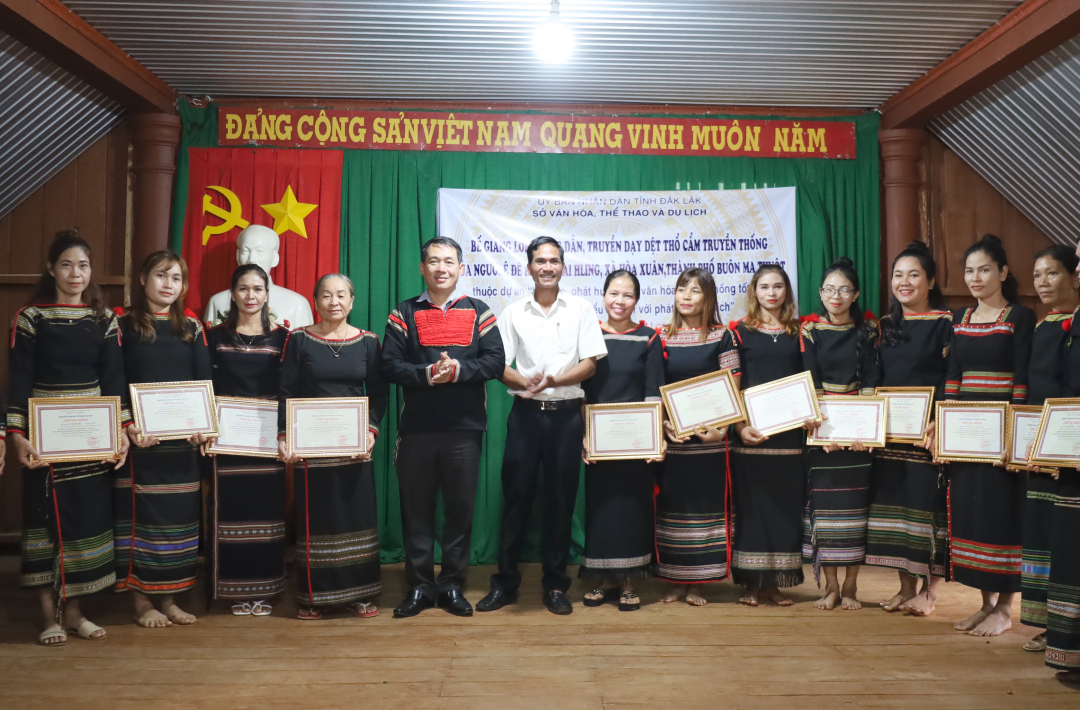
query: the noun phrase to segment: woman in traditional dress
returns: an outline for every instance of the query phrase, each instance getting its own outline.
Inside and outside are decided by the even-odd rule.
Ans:
[[[766,437],[744,421],[734,425],[742,443],[732,449],[732,476],[736,518],[733,563],[733,580],[747,589],[739,602],[755,607],[763,600],[782,606],[794,604],[779,588],[798,586],[803,582],[802,555],[802,516],[805,500],[805,476],[803,468],[804,429],[816,426],[817,420],[808,420],[803,427]],[[731,324],[742,370],[741,388],[745,389],[797,374],[804,369],[800,347],[800,327],[788,276],[780,266],[768,263],[756,271],[747,290],[747,317]]]
[[[879,603],[889,613],[898,609],[923,617],[934,612],[937,588],[948,572],[946,481],[929,453],[933,449],[934,423],[930,421],[919,444],[892,443],[875,451],[867,539],[866,564],[897,569],[901,590],[891,598]],[[936,279],[936,264],[927,246],[921,242],[911,242],[893,261],[890,279],[891,298],[888,313],[881,318],[879,354],[881,387],[933,387],[935,401],[944,394],[953,319]]]
[[[946,466],[949,475],[950,551],[954,579],[982,592],[982,608],[953,627],[976,636],[995,636],[1010,628],[1013,595],[1021,590],[1022,526],[1026,476],[989,463],[951,463]],[[998,237],[987,235],[966,250],[963,263],[965,283],[979,304],[959,310],[954,314],[953,336],[945,398],[958,400],[1001,401],[1022,404],[1027,402],[1029,362],[1036,319],[1032,310],[1018,304],[1018,283],[1009,270],[1005,252]]]
[[[286,401],[291,398],[369,397],[368,452],[372,451],[388,401],[388,387],[380,375],[380,347],[377,335],[349,325],[347,319],[355,301],[352,282],[341,273],[320,277],[313,294],[321,322],[290,334],[283,357],[279,395],[279,451],[285,463],[297,463],[294,500],[297,518],[297,598],[299,619],[319,620],[327,607],[344,605],[359,617],[377,616],[378,608],[367,600],[381,594],[377,507],[371,454],[349,458],[320,458],[305,460],[289,453],[285,445]]]
[[[664,464],[659,473],[659,492],[656,502],[656,530],[657,576],[676,584],[661,597],[666,604],[683,599],[693,606],[704,606],[707,602],[695,586],[728,578],[730,566],[729,538],[730,516],[726,428],[706,426],[683,438],[677,437],[669,420],[664,425],[670,444]],[[672,316],[664,334],[664,381],[673,383],[729,368],[738,376],[738,359],[728,334],[720,321],[717,307],[715,282],[708,271],[691,267],[677,278]]]
[[[1042,303],[1050,309],[1048,315],[1036,324],[1032,342],[1032,352],[1029,370],[1028,404],[1042,406],[1046,399],[1067,396],[1068,386],[1067,344],[1069,335],[1066,325],[1079,304],[1075,271],[1080,262],[1073,250],[1063,245],[1053,245],[1036,254],[1033,275],[1034,285]],[[1023,522],[1023,543],[1021,585],[1021,621],[1026,625],[1045,630],[1023,645],[1023,649],[1032,652],[1046,651],[1047,587],[1051,565],[1050,547],[1055,496],[1058,490],[1057,474],[1052,475],[1033,467],[1027,477],[1027,490]]]
[[[91,249],[75,230],[59,232],[49,248],[46,272],[42,274],[29,305],[18,311],[11,329],[10,398],[6,425],[24,472],[21,585],[37,589],[45,626],[38,643],[48,646],[64,646],[69,631],[87,639],[105,639],[106,631],[82,616],[81,597],[110,588],[115,582],[111,468],[123,466],[128,446],[122,437],[123,454],[118,462],[43,463],[28,439],[28,400],[32,397],[119,396],[127,404],[117,318],[104,304],[103,294],[92,280]]]
[[[285,590],[285,465],[278,460],[251,456],[219,455],[214,458],[212,543],[210,552],[212,570],[210,583],[213,598],[233,600],[232,614],[266,616],[272,612],[267,600]],[[231,286],[231,306],[223,322],[207,332],[213,364],[213,382],[216,396],[252,398],[277,401],[282,354],[289,332],[269,319],[268,302],[269,277],[257,264],[241,265],[233,272]]]
[[[857,577],[865,556],[872,462],[871,454],[859,441],[847,449],[834,445],[810,448],[807,452],[808,492],[804,523],[803,558],[811,565],[820,585],[820,570],[824,568],[826,583],[825,594],[814,604],[817,609],[832,610],[839,602],[844,610],[862,609],[857,599]],[[861,312],[858,301],[860,289],[858,276],[850,259],[842,257],[825,270],[819,291],[825,314],[807,316],[802,325],[803,363],[812,376],[819,396],[873,394],[878,383],[877,359],[878,325],[872,314]],[[840,567],[846,568],[844,584],[840,586],[837,573]]]
[[[640,599],[635,588],[635,580],[651,576],[654,547],[654,464],[664,459],[591,462],[585,454],[586,471],[585,486],[585,550],[578,576],[594,584],[595,588],[584,596],[584,606],[599,606],[621,590],[618,601],[620,611],[632,611],[640,608]],[[598,361],[596,373],[582,384],[587,404],[659,401],[664,376],[662,342],[657,331],[631,320],[640,295],[640,286],[636,276],[625,270],[616,270],[607,276],[604,288],[604,304],[609,318],[601,326],[609,356]]]
[[[144,436],[136,424],[127,428],[133,446],[128,469],[117,477],[114,502],[115,509],[118,588],[132,591],[136,623],[148,629],[195,623],[196,617],[177,606],[176,595],[194,588],[200,532],[202,464],[199,447],[208,440],[200,433],[183,440],[161,441],[153,436]],[[140,287],[133,289],[131,309],[119,317],[126,379],[129,384],[208,380],[212,377],[210,354],[201,322],[193,312],[184,309],[184,297],[188,288],[187,265],[181,257],[166,250],[147,255],[139,271]],[[150,598],[158,599],[157,609]]]

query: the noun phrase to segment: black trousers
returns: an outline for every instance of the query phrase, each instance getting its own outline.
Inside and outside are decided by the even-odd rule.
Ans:
[[[500,532],[499,571],[491,577],[491,587],[508,592],[516,591],[521,581],[518,565],[521,547],[536,493],[542,465],[544,479],[542,555],[543,589],[567,591],[572,581],[566,572],[570,549],[572,518],[578,490],[584,425],[579,400],[555,410],[542,410],[539,402],[516,398],[508,418],[502,477],[504,503]]]
[[[470,556],[471,534],[475,503],[483,431],[452,431],[408,434],[401,437],[396,463],[400,489],[406,580],[413,589],[420,588],[428,598],[434,600],[437,593],[463,588]],[[435,578],[435,520],[437,496],[442,491],[445,516],[442,539],[442,561],[439,576]]]

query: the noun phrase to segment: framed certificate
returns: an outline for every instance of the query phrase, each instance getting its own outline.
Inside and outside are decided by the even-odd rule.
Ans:
[[[299,398],[286,400],[286,447],[289,452],[304,458],[318,458],[352,456],[359,454],[367,454],[368,412],[368,397],[352,398]]]
[[[1006,447],[1008,454],[1006,461],[1006,468],[1018,471],[1025,470],[1028,465],[1027,451],[1035,439],[1044,407],[1031,405],[1010,405],[1008,411],[1008,419],[1006,425]]]
[[[249,398],[216,397],[215,402],[219,433],[217,437],[211,441],[207,448],[208,453],[241,455],[274,458],[278,457],[277,435],[278,431],[278,401]]]
[[[935,444],[936,457],[940,460],[950,462],[1003,463],[1006,452],[1006,424],[1008,417],[1008,404],[1004,402],[969,402],[945,401],[936,403],[936,418],[937,428]]]
[[[798,374],[746,389],[742,394],[749,424],[760,433],[765,436],[798,428],[808,419],[820,419],[821,414],[811,374],[807,371]]]
[[[832,443],[848,447],[858,441],[868,448],[880,448],[886,446],[886,425],[889,402],[887,398],[875,396],[825,396],[818,401],[821,414],[826,419],[817,430],[807,439],[807,446],[821,446]]]
[[[933,409],[935,387],[880,387],[876,389],[876,395],[888,398],[889,402],[886,426],[886,441],[890,443],[921,443],[925,440],[924,431],[930,422]]]
[[[586,450],[589,458],[596,461],[659,458],[662,453],[663,431],[663,406],[660,401],[633,403],[594,404],[585,406]]]
[[[1080,399],[1068,398],[1055,398],[1045,400],[1041,417],[1032,450],[1031,463],[1040,466],[1080,467]]]
[[[122,448],[121,437],[121,397],[65,397],[61,398],[29,398],[29,441],[43,461],[50,463],[89,461],[101,461],[119,457]]]
[[[153,436],[161,440],[185,439],[195,434],[214,436],[218,433],[212,381],[206,380],[157,383],[129,384],[135,425],[142,431],[143,436]]]
[[[664,405],[677,436],[681,438],[693,433],[696,427],[707,425],[718,427],[745,420],[745,412],[730,369],[722,370],[660,387]]]

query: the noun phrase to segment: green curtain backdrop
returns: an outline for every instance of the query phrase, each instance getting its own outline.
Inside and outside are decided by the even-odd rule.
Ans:
[[[857,160],[841,160],[717,157],[455,153],[345,150],[343,173],[341,270],[352,278],[358,291],[350,321],[357,326],[383,335],[388,312],[402,299],[419,294],[423,287],[418,269],[421,243],[436,236],[436,201],[438,188],[545,190],[657,190],[795,186],[797,190],[797,253],[800,302],[805,313],[819,305],[816,292],[824,267],[843,254],[853,259],[862,279],[863,306],[877,311],[880,273],[880,236],[878,116],[873,113],[854,118],[857,129]],[[501,501],[500,469],[510,398],[502,384],[493,383],[488,386],[489,422],[482,461],[472,544],[472,563],[489,564],[496,562]],[[383,563],[403,560],[397,480],[392,461],[401,398],[395,390],[375,455]],[[216,109],[187,109],[181,148],[216,146]],[[179,250],[187,188],[186,150],[182,150],[174,208],[172,246]],[[539,559],[538,518],[535,514],[524,558]],[[577,559],[582,538],[582,498],[579,494],[574,536]]]

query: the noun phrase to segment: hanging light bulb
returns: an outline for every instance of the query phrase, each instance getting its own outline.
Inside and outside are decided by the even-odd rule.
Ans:
[[[573,33],[569,27],[560,20],[559,0],[552,0],[550,18],[539,26],[534,34],[534,46],[537,53],[544,62],[551,63],[564,63],[573,51],[574,39]]]

